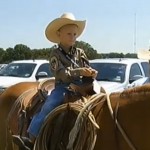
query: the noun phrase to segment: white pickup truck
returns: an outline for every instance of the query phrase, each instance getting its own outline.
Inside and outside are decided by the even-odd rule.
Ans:
[[[98,81],[99,85],[103,87],[106,91],[107,92],[119,92],[129,88],[142,85],[149,76],[149,64],[148,60],[137,59],[123,58],[115,58],[113,59],[98,59],[92,60],[90,61],[90,65],[98,71],[98,74],[96,80]]]

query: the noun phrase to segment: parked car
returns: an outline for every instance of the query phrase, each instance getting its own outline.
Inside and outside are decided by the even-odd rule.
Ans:
[[[0,64],[0,70],[1,70],[7,66],[7,64]]]
[[[144,80],[146,80],[149,75],[149,64],[147,60],[136,59],[120,58],[117,59],[100,59],[92,60],[90,61],[90,65],[98,71],[98,74],[96,80],[98,81],[99,85],[103,87],[108,93],[122,91],[125,89],[133,87],[138,85],[142,85]]]
[[[4,90],[8,87],[12,85],[16,84],[20,82],[29,81],[27,82],[38,81],[47,78],[52,77],[52,75],[50,71],[49,65],[49,61],[45,60],[20,60],[18,61],[14,61],[8,64],[5,68],[0,71],[0,92]]]

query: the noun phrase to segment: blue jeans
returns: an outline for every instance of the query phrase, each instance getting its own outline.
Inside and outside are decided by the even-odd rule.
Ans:
[[[58,106],[63,103],[64,99],[64,94],[68,92],[70,92],[65,88],[68,87],[64,84],[62,84],[60,85],[55,87],[55,88],[47,98],[41,109],[41,111],[36,114],[33,118],[28,129],[29,135],[31,135],[35,137],[37,137],[44,121],[46,117],[52,110]]]

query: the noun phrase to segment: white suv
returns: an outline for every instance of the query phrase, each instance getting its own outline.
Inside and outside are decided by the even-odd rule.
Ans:
[[[120,58],[121,59],[114,58],[116,59],[100,59],[92,60],[90,61],[90,65],[98,71],[97,80],[100,85],[107,91],[105,92],[115,92],[122,91],[125,89],[130,88],[136,86],[142,85],[145,80],[149,77],[149,64],[147,60],[136,59]]]
[[[0,71],[0,92],[7,88],[8,87],[12,85],[16,84],[20,82],[30,82],[42,80],[44,78],[52,77],[52,75],[50,71],[49,65],[49,61],[45,60],[20,60],[18,61],[14,61],[8,64],[5,68]]]

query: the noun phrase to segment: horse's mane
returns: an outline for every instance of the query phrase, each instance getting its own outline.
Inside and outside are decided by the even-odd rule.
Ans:
[[[116,97],[117,96],[118,97],[119,96],[121,98],[131,98],[137,96],[135,95],[139,96],[143,95],[141,96],[145,95],[144,96],[150,95],[150,84],[147,84],[140,86],[128,89],[127,89],[122,92],[115,92],[110,95]]]

